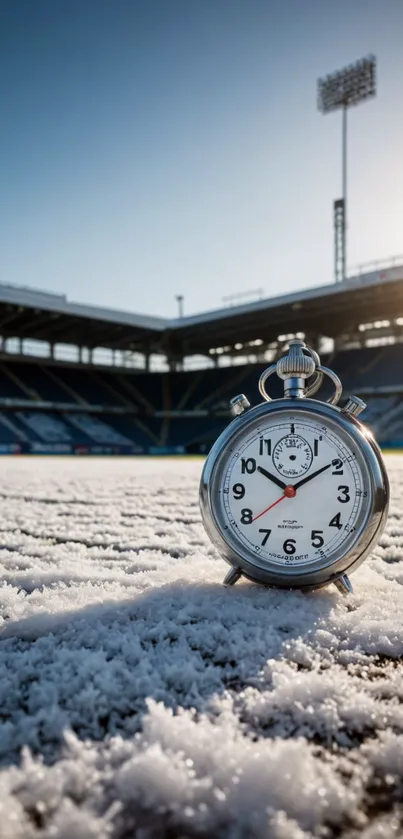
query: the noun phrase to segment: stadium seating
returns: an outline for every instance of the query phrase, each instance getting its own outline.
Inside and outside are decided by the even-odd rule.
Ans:
[[[30,393],[35,395],[36,400],[41,400],[63,403],[70,403],[75,401],[70,394],[63,386],[57,375],[57,367],[54,372],[52,366],[48,365],[47,367],[33,363],[22,363],[18,365],[7,364],[7,368],[8,372],[13,374],[24,388],[23,397],[27,398],[27,389]]]
[[[19,371],[19,367],[9,364],[11,365],[0,364],[0,394],[3,399],[22,399],[33,398],[33,394],[29,392],[28,385],[24,388],[18,375]]]
[[[76,401],[94,405],[110,406],[123,405],[118,395],[110,390],[107,387],[90,368],[78,369],[79,368],[66,367],[58,371],[58,378],[63,384],[69,388],[71,396],[75,396]]]
[[[140,420],[129,415],[107,415],[108,424],[118,432],[128,438],[134,443],[147,451],[150,446],[158,445],[160,437],[160,431],[161,421],[157,419],[152,429],[149,425],[149,418],[144,417]]]
[[[103,446],[126,451],[166,451],[171,450],[206,451],[229,420],[228,402],[231,397],[240,392],[245,392],[252,404],[257,404],[262,400],[258,390],[258,379],[266,364],[211,368],[194,372],[148,373],[54,362],[14,359],[10,356],[0,367],[0,444],[38,445]],[[403,444],[403,344],[336,352],[321,360],[339,373],[346,394],[356,391],[369,404],[361,419],[371,426],[382,443]],[[275,398],[282,395],[282,383],[274,377],[270,380],[269,391]]]
[[[16,443],[27,442],[31,439],[31,435],[28,434],[28,430],[24,430],[19,423],[15,413],[8,412],[6,413],[0,413],[0,443],[10,443],[8,444]]]
[[[132,440],[122,434],[102,420],[95,416],[90,414],[71,413],[69,417],[70,425],[74,425],[79,431],[84,433],[89,440],[96,443],[126,446],[130,446]]]
[[[65,423],[60,419],[50,414],[39,411],[18,411],[15,415],[26,428],[28,434],[33,432],[39,440],[48,443],[56,443],[60,442],[65,443],[71,442],[71,435],[69,430]]]

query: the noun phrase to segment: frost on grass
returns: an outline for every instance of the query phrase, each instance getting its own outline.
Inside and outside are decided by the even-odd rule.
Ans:
[[[220,585],[226,568],[205,536],[198,510],[199,461],[151,460],[2,460],[0,523],[0,839],[130,839],[186,838],[251,839],[304,839],[312,837],[387,839],[402,835],[403,756],[403,589],[403,458],[387,458],[392,482],[392,501],[387,529],[373,555],[354,576],[355,595],[344,599],[334,588],[310,594],[270,591],[242,582],[230,591]]]

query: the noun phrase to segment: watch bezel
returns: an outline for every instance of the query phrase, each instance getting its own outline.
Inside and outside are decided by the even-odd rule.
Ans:
[[[214,444],[205,462],[200,483],[200,505],[203,523],[210,538],[224,560],[250,580],[265,585],[293,589],[314,589],[329,584],[342,575],[355,570],[365,560],[374,544],[378,540],[386,522],[389,500],[389,483],[381,452],[371,432],[364,425],[335,406],[314,399],[304,398],[300,399],[280,399],[262,403],[231,421]],[[278,568],[274,571],[261,568],[249,561],[245,556],[226,540],[215,514],[211,493],[217,468],[225,451],[233,439],[249,425],[262,417],[275,413],[291,412],[311,413],[317,418],[323,417],[342,427],[359,448],[368,471],[371,488],[371,500],[366,523],[352,547],[340,559],[328,566],[313,570],[306,566],[304,570],[291,566]]]

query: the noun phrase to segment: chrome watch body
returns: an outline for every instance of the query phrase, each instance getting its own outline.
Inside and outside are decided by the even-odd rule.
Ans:
[[[253,409],[244,395],[237,396],[231,403],[235,418],[218,438],[205,461],[200,487],[200,501],[203,520],[207,533],[225,560],[232,566],[223,582],[233,584],[242,575],[258,583],[286,588],[314,589],[332,582],[344,593],[352,590],[348,575],[361,564],[381,535],[387,517],[389,486],[382,455],[372,435],[356,418],[365,405],[358,397],[350,397],[343,410],[335,405],[341,394],[341,384],[335,373],[322,366],[318,355],[299,340],[293,340],[287,354],[261,374],[258,387],[265,401]],[[284,380],[284,398],[272,400],[266,392],[266,382],[275,372]],[[329,376],[336,389],[327,403],[309,397],[320,387],[324,375]]]

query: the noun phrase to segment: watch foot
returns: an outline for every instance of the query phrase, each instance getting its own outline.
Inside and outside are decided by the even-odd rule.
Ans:
[[[343,575],[334,581],[334,584],[341,593],[346,594],[353,594],[353,588],[350,580],[347,574],[343,574]]]
[[[238,580],[241,576],[241,571],[237,568],[231,568],[226,575],[223,581],[223,585],[225,586],[234,585]]]

